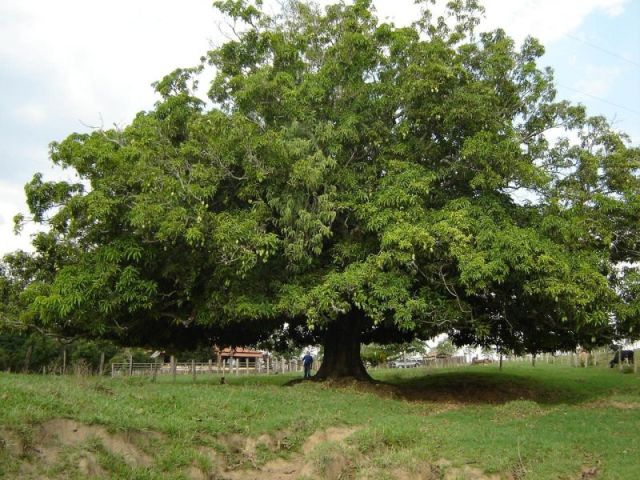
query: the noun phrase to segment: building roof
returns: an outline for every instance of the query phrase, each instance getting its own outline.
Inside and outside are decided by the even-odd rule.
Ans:
[[[250,358],[261,358],[264,354],[264,352],[250,349],[242,347],[236,347],[232,348],[230,347],[226,347],[222,349],[216,348],[215,351],[222,357]]]

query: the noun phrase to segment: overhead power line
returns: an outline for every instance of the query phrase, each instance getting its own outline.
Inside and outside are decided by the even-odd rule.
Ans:
[[[638,111],[610,101],[600,97],[596,96],[568,86],[555,82],[558,86],[572,91],[581,94],[610,105],[615,107],[620,108],[636,115],[640,116],[640,111]]]
[[[630,64],[640,68],[640,63],[639,63],[617,53],[604,48],[598,45],[578,37],[571,34],[566,34],[566,36],[574,40],[578,41],[598,50],[608,54],[626,62]]]

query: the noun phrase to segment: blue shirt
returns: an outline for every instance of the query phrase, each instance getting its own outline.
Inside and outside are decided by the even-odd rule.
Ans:
[[[303,358],[303,365],[306,366],[310,366],[313,362],[313,358],[310,354],[306,354]]]

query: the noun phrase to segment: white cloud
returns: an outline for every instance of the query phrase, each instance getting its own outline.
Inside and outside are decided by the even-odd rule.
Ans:
[[[561,38],[568,33],[575,32],[584,21],[587,16],[595,12],[600,12],[608,16],[616,16],[622,14],[626,5],[630,0],[485,0],[481,2],[485,8],[486,17],[481,25],[481,30],[485,31],[500,27],[506,30],[509,35],[519,42],[529,35],[536,37],[544,44],[548,44]],[[376,0],[375,4],[380,18],[388,18],[401,25],[408,24],[417,19],[421,7],[414,4],[413,0]],[[435,7],[430,7],[435,15],[441,14],[444,1],[440,1]],[[322,3],[332,3],[331,0],[326,0]]]
[[[27,105],[20,115],[25,121],[36,122],[45,120],[45,111],[51,112],[52,121],[74,121],[79,129],[78,119],[87,124],[97,124],[101,113],[106,125],[127,123],[139,109],[150,108],[155,98],[149,84],[177,66],[194,65],[209,46],[209,40],[218,41],[222,38],[216,26],[219,20],[209,0],[187,0],[179,3],[174,0],[113,0],[106,2],[79,0],[29,0],[4,0],[0,5],[0,17],[4,20],[0,32],[0,62],[9,70],[47,80],[47,89],[42,93],[49,103],[44,106]],[[485,27],[505,26],[510,34],[519,39],[531,33],[548,43],[576,29],[588,14],[599,9],[609,15],[621,14],[627,0],[524,0],[520,1],[486,0],[487,16]],[[411,0],[377,0],[376,4],[380,18],[388,17],[404,25],[417,18],[420,8]]]
[[[208,0],[193,0],[179,2],[168,0],[113,0],[106,2],[79,0],[61,0],[54,2],[47,0],[4,0],[0,7],[0,16],[3,20],[3,27],[0,31],[0,61],[12,71],[47,79],[47,92],[42,92],[55,107],[65,106],[61,113],[66,118],[93,122],[101,111],[107,123],[129,121],[138,110],[152,106],[154,96],[150,84],[178,66],[189,66],[197,64],[200,55],[207,51],[209,38],[217,32],[214,21],[214,13]]]
[[[523,40],[527,35],[531,35],[541,40],[543,44],[549,44],[578,29],[587,16],[597,11],[609,16],[616,16],[621,14],[629,0],[524,0],[518,1],[484,0],[487,18],[484,26],[491,28],[502,27],[517,41]]]
[[[15,109],[14,115],[17,120],[29,126],[33,127],[41,125],[46,120],[47,116],[46,110],[44,106],[36,103],[28,103],[22,105]]]
[[[24,190],[20,187],[0,180],[0,255],[19,249],[31,251],[30,240],[30,235],[36,232],[38,229],[35,225],[31,224],[26,225],[25,229],[20,236],[16,236],[13,232],[13,217],[20,212],[25,213],[26,207],[24,204]]]
[[[575,83],[575,89],[595,97],[607,98],[613,85],[622,73],[622,69],[618,67],[586,65],[584,77]]]

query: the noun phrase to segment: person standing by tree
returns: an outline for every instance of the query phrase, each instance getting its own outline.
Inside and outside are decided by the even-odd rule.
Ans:
[[[309,351],[308,350],[303,358],[304,375],[304,379],[311,378],[311,371],[313,363],[313,358]]]

